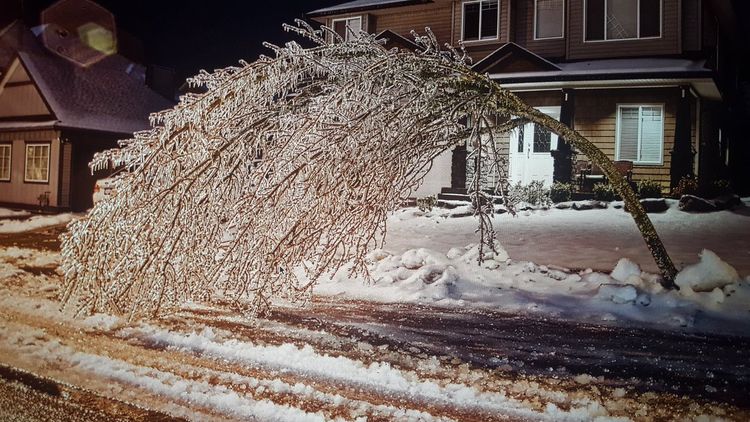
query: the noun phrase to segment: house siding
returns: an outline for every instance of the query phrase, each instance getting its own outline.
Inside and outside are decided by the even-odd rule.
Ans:
[[[473,41],[465,43],[464,47],[471,58],[476,62],[482,59],[509,41],[512,23],[509,18],[510,8],[510,0],[499,0],[500,14],[498,22],[499,28],[497,40],[481,41]],[[454,24],[453,29],[455,36],[452,44],[457,46],[462,36],[462,5],[463,1],[455,1],[455,7]]]
[[[701,0],[683,0],[682,7],[682,48],[686,51],[696,51],[701,49],[701,31],[699,30],[701,27]]]
[[[548,59],[564,58],[566,54],[566,38],[554,39],[534,40],[534,0],[515,0],[511,8],[512,20],[515,25],[514,37],[510,40],[537,54]],[[567,36],[568,29],[566,24],[563,31],[563,37]],[[568,3],[566,0],[564,7],[567,10]]]
[[[569,0],[568,39],[568,48],[567,59],[574,60],[663,55],[675,55],[681,53],[680,21],[680,0],[662,0],[662,33],[660,38],[635,40],[621,40],[584,42],[584,0]]]
[[[39,196],[49,192],[49,206],[58,208],[58,192],[60,152],[59,132],[51,130],[0,132],[0,142],[12,142],[11,182],[0,182],[0,188],[3,192],[0,196],[0,202],[11,204],[34,206],[39,204]],[[49,142],[51,146],[50,151],[49,179],[48,183],[34,183],[24,182],[25,160],[25,145],[27,141]]]
[[[333,15],[327,17],[323,20],[326,26],[331,27],[334,20],[350,17],[362,16],[363,26],[369,33],[379,33],[385,30],[390,30],[408,39],[413,41],[412,30],[422,34],[428,26],[441,44],[453,42],[452,23],[453,1],[436,1],[436,2],[420,5],[372,10],[367,12],[361,12]]]
[[[640,89],[624,90],[620,89],[606,90],[581,90],[576,93],[575,129],[591,141],[611,159],[615,160],[617,108],[618,104],[663,104],[664,110],[663,164],[659,165],[635,165],[633,171],[633,181],[649,179],[659,182],[664,191],[668,191],[670,183],[671,152],[674,145],[677,103],[679,94],[678,88],[661,88],[659,89]],[[697,143],[695,127],[695,104],[691,113],[691,121],[693,146],[697,149]]]

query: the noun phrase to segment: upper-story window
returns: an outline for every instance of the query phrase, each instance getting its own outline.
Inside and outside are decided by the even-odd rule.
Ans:
[[[661,0],[586,0],[585,15],[586,41],[618,40],[661,37],[661,17],[662,11]]]
[[[499,4],[498,0],[477,0],[475,1],[468,1],[463,3],[462,25],[462,41],[493,40],[498,38],[499,8]]]
[[[358,36],[362,28],[362,20],[361,15],[357,17],[353,17],[340,19],[334,19],[332,24],[334,30],[344,41],[348,41]]]
[[[534,13],[535,19],[534,38],[539,39],[562,38],[564,25],[564,0],[535,0],[535,9]]]

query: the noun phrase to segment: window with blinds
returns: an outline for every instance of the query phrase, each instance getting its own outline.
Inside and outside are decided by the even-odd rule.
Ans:
[[[535,0],[535,19],[534,38],[539,39],[562,38],[563,34],[564,10],[564,0]]]
[[[616,160],[628,160],[638,164],[662,164],[663,154],[663,122],[664,118],[663,105],[639,105],[637,106],[618,106],[616,153]]]
[[[26,161],[24,182],[30,182],[47,183],[49,179],[50,149],[50,144],[26,144]]]
[[[11,144],[0,144],[0,181],[10,181],[11,177],[11,160],[12,148]]]

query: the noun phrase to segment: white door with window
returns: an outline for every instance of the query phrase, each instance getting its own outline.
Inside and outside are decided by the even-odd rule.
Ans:
[[[519,182],[524,185],[536,180],[542,180],[546,186],[551,186],[553,182],[553,174],[554,162],[551,151],[557,148],[558,137],[549,131],[532,123],[529,123],[512,131],[510,138],[509,169],[509,182],[513,185]],[[560,107],[537,107],[538,110],[557,120],[560,118]]]

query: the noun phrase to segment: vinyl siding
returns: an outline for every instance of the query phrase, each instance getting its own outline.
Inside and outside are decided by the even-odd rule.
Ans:
[[[473,41],[465,44],[466,50],[471,58],[476,62],[482,59],[499,48],[510,40],[510,31],[511,23],[509,18],[510,0],[499,0],[500,11],[498,39],[487,41]],[[455,1],[454,40],[453,44],[457,46],[462,34],[462,1]]]
[[[514,0],[512,12],[512,18],[515,28],[513,41],[527,49],[545,58],[564,58],[566,53],[566,38],[556,39],[534,40],[534,0]],[[567,25],[565,25],[563,36],[567,36]],[[567,8],[567,0],[564,7]]]
[[[0,141],[12,141],[11,182],[0,182],[0,202],[5,203],[32,205],[39,205],[38,197],[46,192],[49,192],[49,205],[54,207],[58,206],[58,186],[60,154],[59,132],[52,130],[0,132]],[[51,142],[50,152],[49,183],[24,183],[25,159],[26,150],[25,141]]]
[[[584,42],[584,0],[569,0],[568,39],[568,50],[567,59],[574,60],[645,56],[681,54],[681,42],[679,25],[680,19],[680,9],[679,0],[663,0],[662,26],[661,37],[652,39]]]
[[[664,134],[662,151],[663,163],[659,165],[634,165],[633,180],[651,179],[660,183],[665,192],[669,189],[670,177],[671,153],[674,143],[676,116],[676,108],[678,96],[677,88],[658,89],[614,90],[578,90],[576,96],[575,129],[590,140],[610,158],[615,159],[617,121],[617,106],[621,104],[659,104],[664,106],[664,117],[663,124]],[[695,125],[693,121],[692,143],[696,146]],[[579,159],[586,159],[581,155]]]

